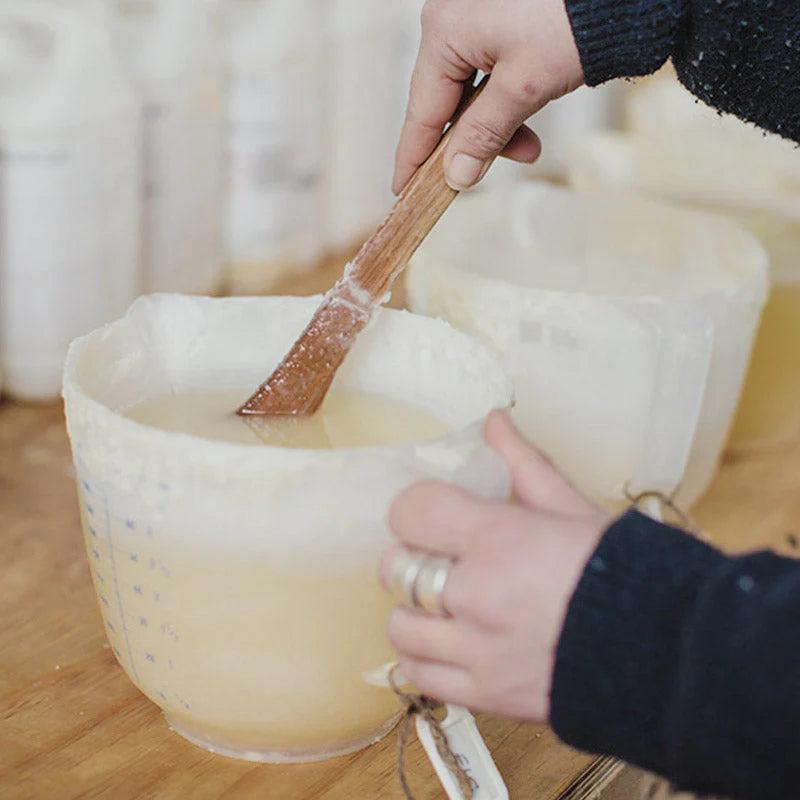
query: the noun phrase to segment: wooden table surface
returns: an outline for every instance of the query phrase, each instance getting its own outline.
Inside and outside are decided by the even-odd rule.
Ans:
[[[3,800],[88,797],[126,798],[279,798],[283,800],[402,799],[395,773],[397,737],[394,733],[361,753],[309,765],[275,766],[236,761],[205,752],[170,731],[157,708],[138,692],[119,668],[107,646],[85,558],[69,452],[60,403],[37,407],[0,403],[0,557],[2,584],[0,595],[0,796]],[[738,550],[767,545],[789,553],[800,536],[800,442],[781,452],[726,460],[714,485],[695,515],[721,546]],[[566,748],[547,729],[483,716],[478,721],[514,799],[579,800],[593,796],[608,774],[608,764]],[[444,796],[416,741],[409,751],[409,771],[418,799]],[[325,270],[280,288],[302,294],[326,287],[340,267],[333,261]]]

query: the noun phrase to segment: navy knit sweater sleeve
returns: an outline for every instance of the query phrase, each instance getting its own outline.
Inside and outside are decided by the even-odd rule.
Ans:
[[[763,552],[731,558],[684,534],[631,511],[610,527],[587,565],[570,604],[558,647],[551,696],[551,725],[566,743],[588,751],[614,755],[667,777],[681,788],[750,800],[798,797],[796,766],[800,761],[800,562]],[[588,85],[596,85],[612,78],[649,74],[671,58],[684,85],[706,103],[800,142],[800,2],[796,0],[565,0]]]
[[[611,526],[589,561],[571,601],[559,643],[551,693],[551,726],[564,741],[582,750],[613,755],[667,777],[682,789],[752,800],[798,797],[796,764],[800,763],[800,562],[765,552],[730,558],[686,534],[631,511]]]
[[[644,75],[654,71],[671,57],[681,81],[692,93],[719,110],[733,113],[766,129],[797,141],[800,137],[800,5],[794,0],[565,0],[588,85],[596,85],[612,78]]]

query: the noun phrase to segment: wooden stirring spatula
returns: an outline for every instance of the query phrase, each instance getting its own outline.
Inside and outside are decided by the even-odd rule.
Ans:
[[[305,416],[313,414],[321,405],[337,371],[359,334],[367,325],[377,308],[386,300],[395,279],[458,193],[449,187],[444,176],[444,153],[453,125],[484,87],[488,76],[476,87],[469,85],[449,128],[433,153],[419,168],[399,197],[388,216],[378,230],[362,247],[353,262],[347,266],[343,276],[326,295],[308,325],[278,367],[237,412],[241,416]]]

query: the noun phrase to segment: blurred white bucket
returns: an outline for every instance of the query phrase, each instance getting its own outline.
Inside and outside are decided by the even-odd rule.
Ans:
[[[772,287],[754,349],[751,366],[729,444],[734,449],[774,447],[795,439],[800,431],[800,361],[795,354],[800,335],[800,154],[792,144],[773,138],[765,140],[754,130],[734,120],[701,119],[683,124],[693,132],[685,136],[631,136],[608,134],[587,138],[578,149],[571,168],[570,183],[584,191],[623,189],[655,197],[665,197],[698,208],[724,213],[761,240],[769,255]]]
[[[412,309],[439,316],[493,344],[516,383],[516,419],[524,433],[547,453],[586,493],[613,506],[623,501],[626,489],[672,491],[680,484],[679,501],[689,505],[703,493],[712,478],[734,410],[766,290],[766,256],[756,240],[726,220],[636,198],[606,196],[591,198],[534,182],[460,198],[413,259],[407,283]]]

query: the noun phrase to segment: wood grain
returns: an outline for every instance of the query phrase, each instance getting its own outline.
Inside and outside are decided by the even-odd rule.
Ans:
[[[3,590],[0,594],[0,796],[5,800],[92,798],[182,800],[277,798],[281,800],[399,800],[402,796],[395,776],[396,734],[357,754],[311,765],[274,766],[240,762],[204,752],[170,731],[157,708],[139,693],[120,669],[107,648],[84,554],[66,435],[60,406],[26,407],[0,403],[0,558]],[[719,545],[734,552],[767,546],[793,554],[800,539],[800,440],[783,451],[726,459],[711,490],[694,514]],[[603,772],[596,759],[563,746],[548,729],[481,715],[478,721],[515,800],[556,800],[597,796]],[[409,775],[420,800],[442,796],[441,789],[417,742],[409,750]],[[319,273],[283,290],[316,293],[341,269],[341,262],[331,262]]]

